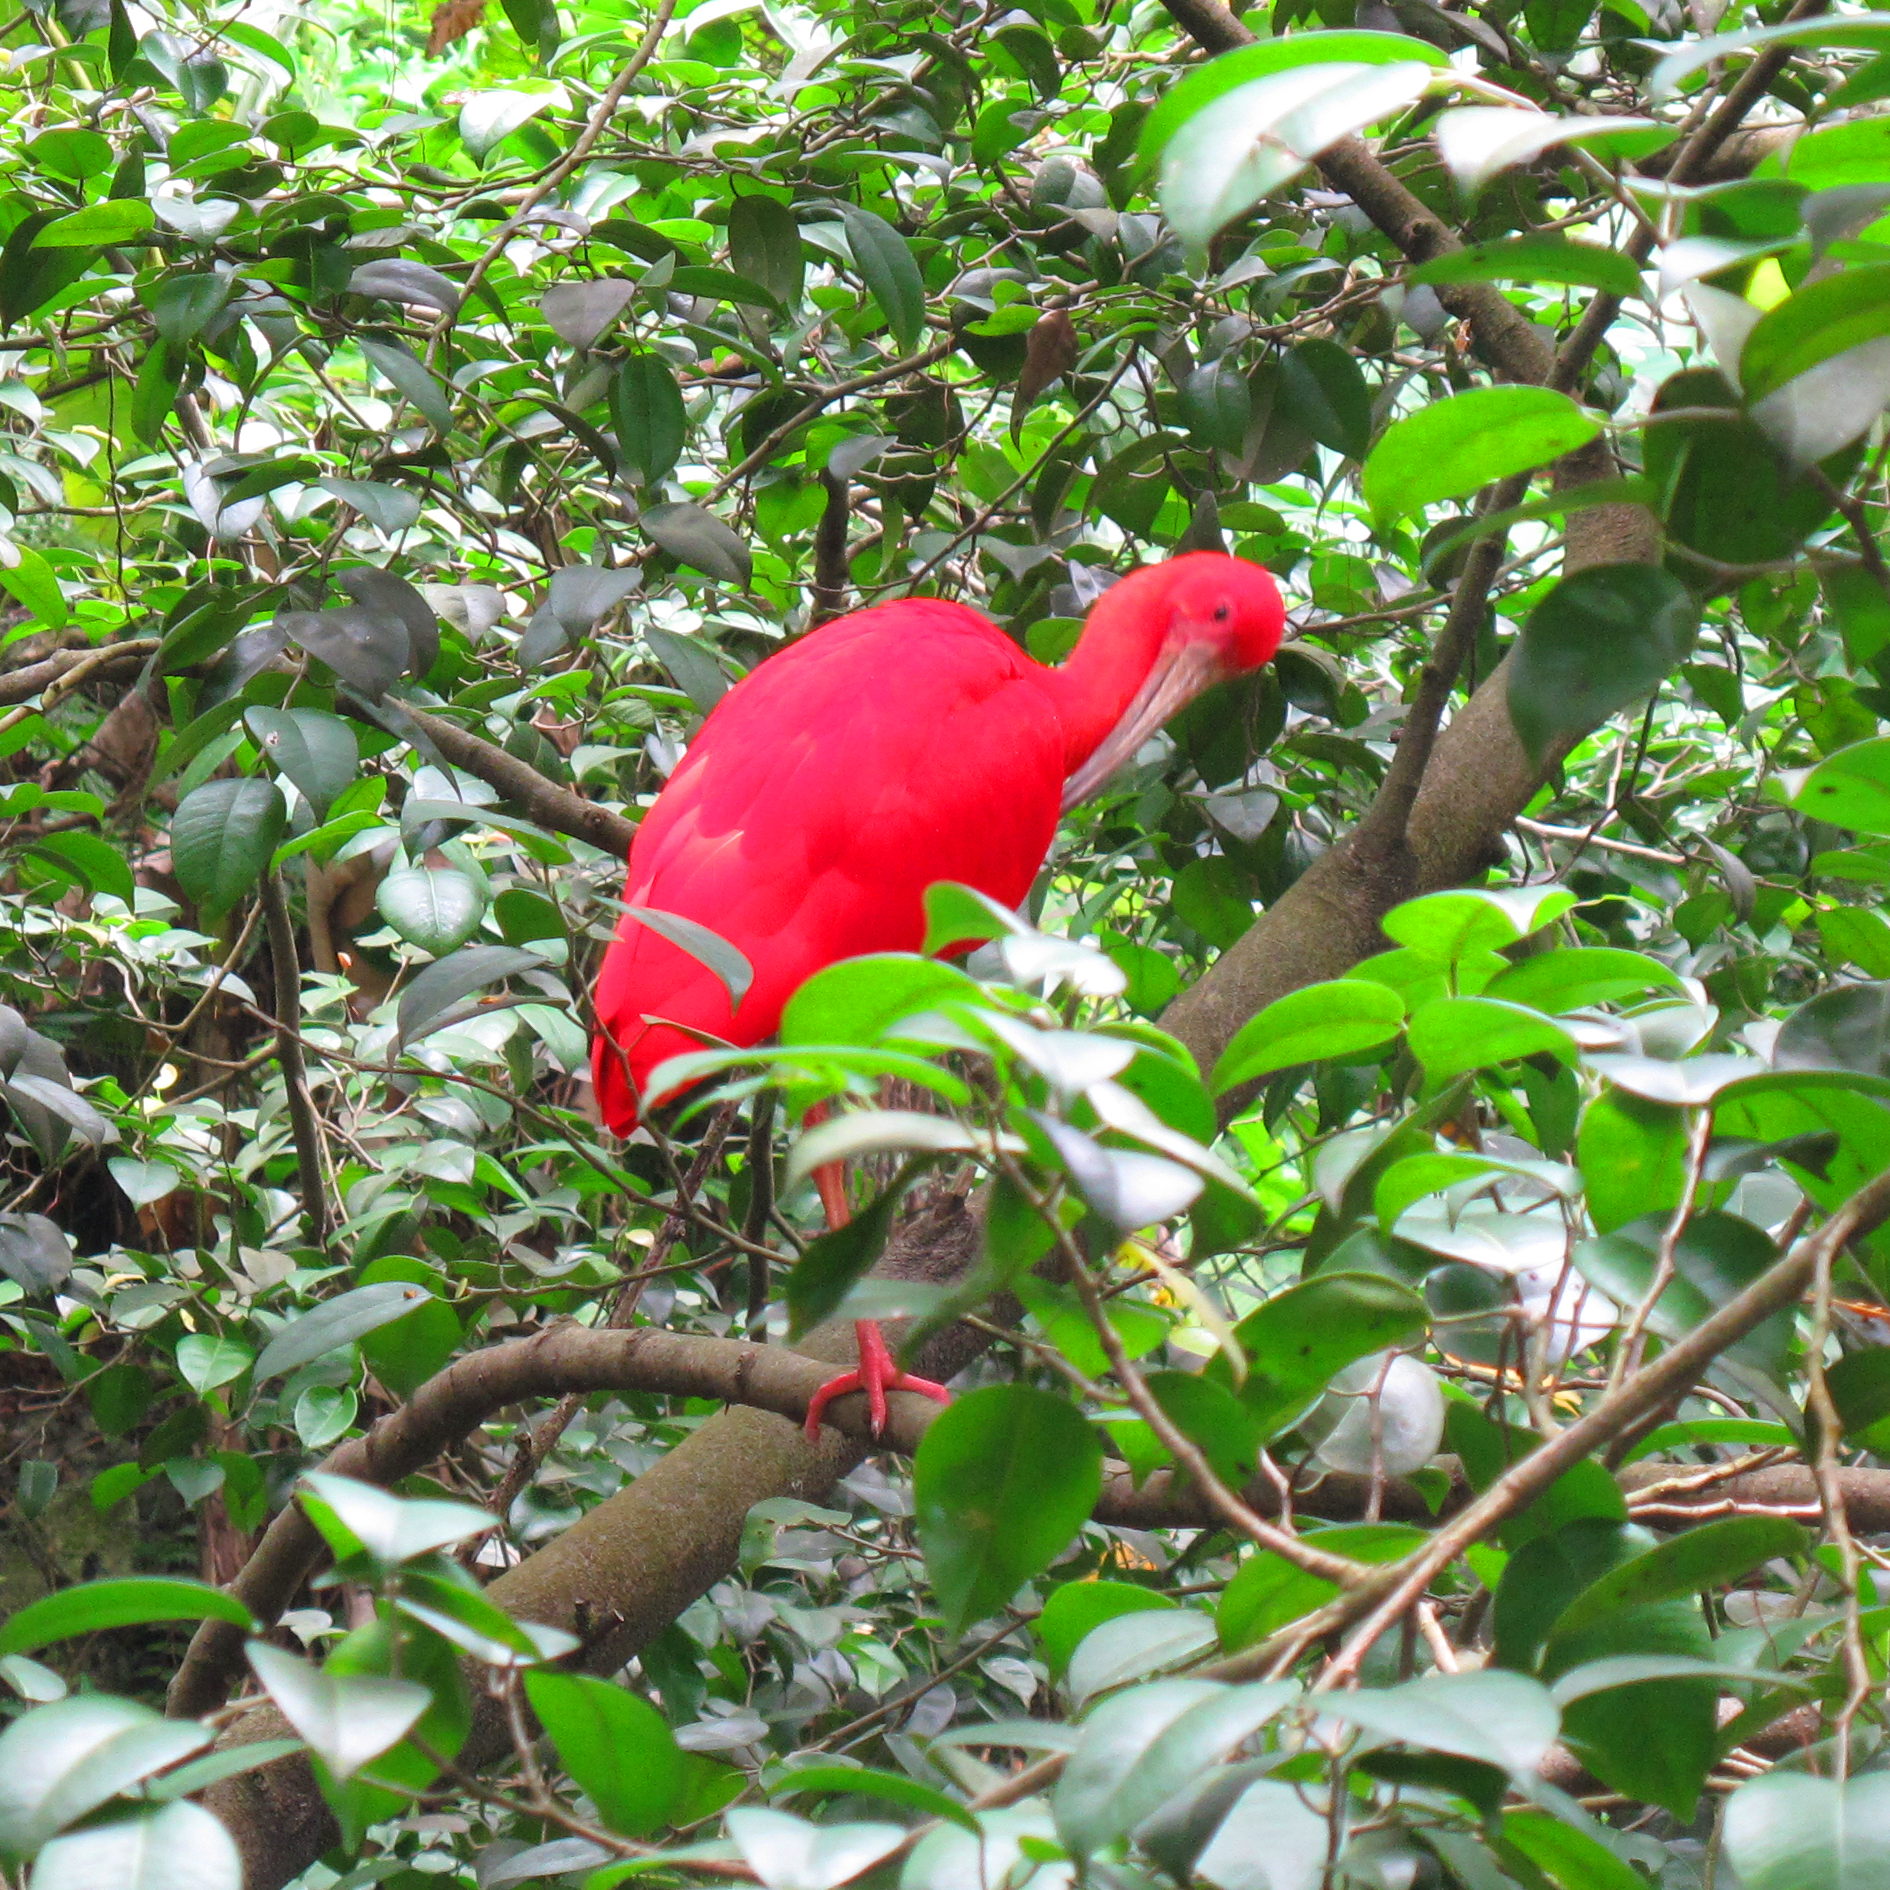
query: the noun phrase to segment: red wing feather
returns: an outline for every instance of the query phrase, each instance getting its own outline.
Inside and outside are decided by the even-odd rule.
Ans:
[[[1010,906],[1023,900],[1054,835],[1063,771],[1063,737],[1042,670],[976,611],[935,600],[911,600],[853,613],[766,661],[718,704],[636,834],[624,903],[679,914],[709,928],[745,954],[755,980],[733,1016],[726,987],[707,966],[627,915],[606,956],[595,996],[601,1031],[593,1063],[604,1119],[620,1134],[631,1129],[649,1072],[667,1057],[700,1046],[691,1029],[746,1046],[771,1034],[791,993],[819,967],[866,952],[918,949],[923,939],[923,890],[937,880],[963,880]]]

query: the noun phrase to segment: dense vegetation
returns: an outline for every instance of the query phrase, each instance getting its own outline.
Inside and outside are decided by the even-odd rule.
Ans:
[[[1890,1886],[1890,1462],[1890,922],[1890,573],[1881,550],[1890,324],[1890,16],[1797,2],[1279,0],[1236,17],[1214,0],[445,1],[436,11],[267,0],[32,0],[0,29],[0,1514],[0,1876],[37,1890],[756,1882],[770,1890],[1373,1886],[1875,1890]],[[859,602],[928,592],[973,600],[1048,661],[1116,573],[1186,546],[1236,549],[1279,574],[1294,628],[1273,668],[1198,702],[1065,832],[1024,914],[937,888],[934,940],[989,939],[973,957],[855,960],[803,988],[774,1047],[701,1053],[690,1104],[622,1145],[589,1112],[587,999],[634,822],[717,697],[782,641]],[[803,1441],[795,1418],[861,1313],[894,1317],[960,1396]],[[844,1153],[863,1211],[826,1235],[808,1171]],[[747,961],[692,940],[734,986]]]

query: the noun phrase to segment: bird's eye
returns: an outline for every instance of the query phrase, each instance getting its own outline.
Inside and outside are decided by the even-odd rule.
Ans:
[[[1230,604],[1224,602],[1217,606],[1213,613],[1213,622],[1224,623],[1230,620],[1232,613]]]

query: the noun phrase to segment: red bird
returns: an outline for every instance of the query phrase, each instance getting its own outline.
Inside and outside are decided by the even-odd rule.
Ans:
[[[594,1081],[606,1124],[619,1135],[635,1128],[653,1069],[668,1057],[703,1047],[699,1032],[746,1047],[770,1035],[797,986],[823,966],[860,954],[919,950],[925,933],[923,892],[936,881],[962,881],[1010,908],[1022,903],[1051,845],[1060,813],[1094,793],[1177,711],[1211,684],[1265,664],[1279,646],[1285,617],[1276,585],[1261,566],[1220,554],[1195,551],[1130,574],[1098,598],[1070,660],[1054,670],[1037,663],[981,613],[959,603],[918,598],[870,607],[831,622],[763,662],[716,705],[639,828],[630,853],[625,903],[691,918],[740,949],[755,975],[737,1010],[720,978],[702,962],[627,914],[606,955],[595,993]],[[878,1431],[887,1387],[944,1392],[897,1372],[875,1324],[860,1321],[861,1367],[824,1387],[807,1414],[810,1437],[831,1397],[865,1389]]]

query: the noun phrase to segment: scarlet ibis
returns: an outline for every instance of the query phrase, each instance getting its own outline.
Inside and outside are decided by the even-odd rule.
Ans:
[[[738,947],[754,973],[738,1007],[714,969],[627,913],[597,979],[593,1077],[605,1122],[627,1135],[650,1104],[648,1076],[667,1057],[702,1047],[702,1033],[747,1047],[775,1030],[789,995],[816,970],[849,956],[921,948],[924,891],[937,881],[962,881],[1010,908],[1022,902],[1049,850],[1060,813],[1094,793],[1181,707],[1214,682],[1262,666],[1278,648],[1285,618],[1278,590],[1263,567],[1221,553],[1193,552],[1132,572],[1097,599],[1071,657],[1058,669],[1037,663],[981,613],[955,602],[917,598],[869,607],[832,621],[764,661],[717,703],[637,831],[629,857],[625,904],[689,918]],[[946,1396],[941,1388],[898,1372],[876,1324],[859,1321],[860,1368],[825,1385],[806,1415],[810,1438],[830,1398],[864,1389],[878,1433],[889,1387]],[[844,1218],[844,1193],[825,1187],[830,1220]]]

